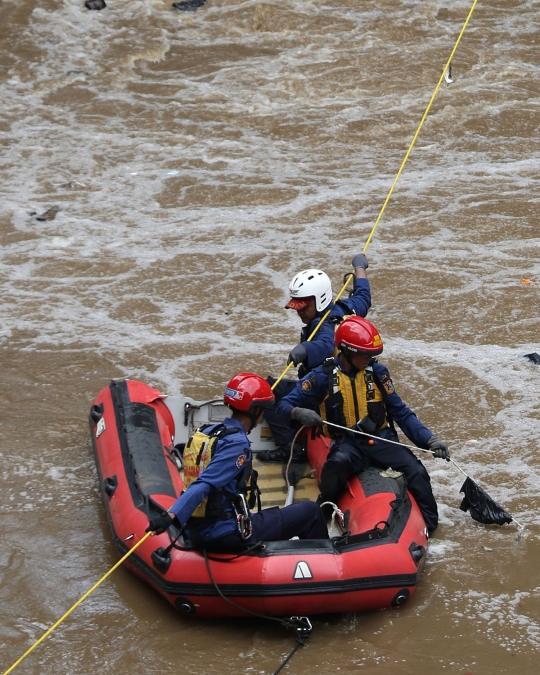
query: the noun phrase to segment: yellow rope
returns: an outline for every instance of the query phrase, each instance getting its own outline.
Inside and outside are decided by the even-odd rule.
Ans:
[[[421,129],[444,78],[445,74],[449,68],[453,57],[471,17],[478,0],[474,0],[470,10],[455,44],[449,57],[444,67],[441,75],[408,149],[391,187],[384,202],[373,227],[361,252],[365,253],[371,241],[397,183],[416,141]],[[306,341],[311,341],[330,312],[330,310],[328,310]],[[291,361],[272,386],[273,390],[294,364]],[[344,286],[336,297],[336,302],[345,290],[349,282],[348,277]]]
[[[366,251],[371,241],[382,216],[414,145],[432,104],[444,78],[470,19],[478,0],[474,0],[473,4],[452,51],[446,63],[433,94],[426,109],[388,194],[367,240],[362,252]],[[38,640],[2,675],[8,675],[42,642],[111,574],[153,533],[149,532],[137,543],[86,593]],[[332,310],[328,310],[306,341],[311,341],[321,325]],[[291,361],[272,386],[273,390],[293,365]],[[347,288],[349,281],[349,274],[347,280],[335,299],[336,303]]]
[[[478,0],[474,0],[468,15],[450,55],[445,65],[436,87],[425,111],[404,158],[387,196],[379,213],[375,223],[366,242],[362,251],[365,253],[372,239],[376,229],[387,205],[410,154],[438,91],[441,85],[445,75],[450,66],[451,62],[474,10]]]
[[[110,574],[111,574],[149,537],[152,533],[148,531],[141,540],[134,545],[107,573],[103,575],[99,581],[88,591],[50,628],[2,675],[7,675],[13,671],[32,651],[52,633],[54,629],[62,623]]]

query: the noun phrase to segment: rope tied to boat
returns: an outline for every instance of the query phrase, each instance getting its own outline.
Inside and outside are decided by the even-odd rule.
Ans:
[[[310,635],[312,631],[312,625],[308,617],[295,616],[285,619],[265,615],[251,610],[238,604],[225,596],[216,581],[212,572],[207,551],[203,548],[203,553],[208,573],[211,581],[218,595],[226,602],[236,608],[250,615],[267,620],[277,622],[287,629],[295,631],[295,638],[298,644],[294,647],[273,675],[277,675],[300,647],[305,645],[305,641]],[[212,558],[214,561],[225,562],[220,559]]]
[[[406,163],[437,93],[447,73],[450,75],[451,62],[471,17],[478,0],[474,0],[464,24],[444,68],[440,78],[406,154],[364,247],[362,252],[366,251],[371,241],[385,209]],[[105,574],[100,579],[91,589],[87,592],[9,668],[2,675],[8,675],[59,625],[113,572],[152,534],[148,532]],[[330,313],[329,309],[307,340],[311,341],[321,325]],[[354,276],[353,273],[348,273],[346,282],[334,300],[337,301],[345,291],[348,285],[350,276]],[[292,361],[272,386],[273,390],[293,365]],[[274,675],[276,675],[295,652],[297,647],[293,651]],[[284,625],[291,626],[292,617],[288,622],[284,620],[280,620]],[[262,616],[238,606],[241,610],[258,616]],[[514,519],[519,528],[525,528]],[[452,463],[464,473],[462,469],[455,464],[452,459]],[[185,411],[186,418],[190,411]],[[207,559],[207,566],[209,570],[209,565]],[[227,601],[233,603],[223,596]]]
[[[126,560],[152,533],[148,532],[137,542],[134,545],[123,557],[100,578],[69,610],[54,624],[2,675],[7,675],[13,671],[32,651],[52,633],[54,629],[60,625],[82,602]],[[127,539],[132,539],[134,535],[130,535]]]
[[[339,520],[338,521],[339,526],[343,533],[344,530],[344,522],[345,516],[343,512],[339,508],[336,504],[330,501],[325,501],[320,504],[321,509],[324,506],[328,505],[332,506],[333,512],[332,512],[330,529],[334,528],[336,521],[336,515]]]
[[[305,645],[305,641],[310,635],[312,631],[312,627],[311,623],[307,617],[291,617],[290,621],[296,621],[295,631],[296,633],[295,638],[298,644],[295,646],[280,665],[273,675],[277,675],[288,662],[300,647]]]
[[[362,253],[366,252],[383,215],[406,164],[441,85],[444,80],[448,84],[453,81],[451,78],[451,63],[475,8],[478,0],[474,0],[465,21],[448,59],[445,64],[440,77],[413,137],[411,141],[401,164],[385,199],[363,248]],[[331,309],[329,309],[322,318],[306,341],[311,341],[323,323],[330,313]],[[354,273],[348,273],[345,277],[345,283],[333,302],[338,301],[348,285],[351,277]],[[271,385],[273,390],[294,364],[290,362],[273,385]]]

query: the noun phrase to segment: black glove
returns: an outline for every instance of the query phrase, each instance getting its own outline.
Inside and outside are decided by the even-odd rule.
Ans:
[[[299,421],[301,425],[305,427],[309,427],[316,426],[324,424],[324,421],[319,414],[314,411],[310,409],[306,408],[295,407],[292,412],[293,419]]]
[[[149,524],[145,531],[148,532],[154,531],[157,535],[161,534],[167,530],[171,526],[173,522],[173,518],[168,512],[159,516],[157,516],[149,520]]]
[[[290,351],[287,363],[293,363],[296,367],[305,360],[307,356],[307,350],[301,343],[297,345]]]
[[[352,260],[352,265],[354,269],[360,268],[367,269],[369,265],[368,262],[366,255],[363,253],[359,253],[354,256]]]
[[[432,436],[427,442],[428,448],[434,453],[434,457],[444,459],[447,461],[450,461],[450,454],[447,445],[443,441],[439,440],[436,436]]]

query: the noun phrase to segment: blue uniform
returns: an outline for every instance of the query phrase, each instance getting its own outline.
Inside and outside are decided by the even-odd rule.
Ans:
[[[301,330],[301,343],[305,348],[308,354],[305,360],[299,367],[299,375],[306,373],[320,365],[334,354],[335,348],[334,336],[336,323],[340,323],[346,315],[355,314],[362,317],[366,316],[371,306],[371,296],[369,280],[363,278],[355,279],[353,294],[349,298],[340,300],[336,303],[331,303],[324,313],[330,308],[330,314],[320,327],[311,341],[307,340],[321,321],[321,317],[317,317]],[[294,436],[289,424],[284,425],[279,419],[275,409],[266,411],[265,418],[273,434],[275,445],[285,449],[287,456]],[[296,381],[286,379],[281,381],[274,389],[274,394],[277,402],[294,389]],[[272,386],[275,382],[275,378],[270,377],[266,379]]]
[[[230,497],[238,493],[239,483],[246,463],[252,460],[250,443],[243,425],[237,419],[225,418],[224,425],[229,428],[237,428],[239,432],[226,435],[218,440],[211,460],[206,468],[177,500],[169,510],[195,541],[201,538],[207,544],[225,544],[217,547],[234,549],[242,544],[263,540],[273,540],[286,539],[296,536],[300,538],[327,538],[328,534],[323,516],[318,505],[312,502],[301,503],[289,507],[268,509],[252,515],[253,533],[249,539],[243,540],[238,532],[236,520]],[[194,510],[213,491],[222,491],[221,495],[224,519],[199,518],[195,520],[190,518]],[[193,536],[194,526],[197,530]]]
[[[311,341],[306,341],[321,321],[321,317],[317,317],[302,329],[301,336],[301,344],[307,349],[307,357],[303,364],[307,372],[322,364],[325,360],[333,355],[335,350],[334,335],[335,323],[341,321],[345,315],[355,314],[362,317],[366,316],[371,306],[371,296],[369,280],[363,278],[355,279],[353,293],[350,298],[339,300],[336,304],[332,303],[325,309],[323,314],[331,308],[330,314],[321,326]]]
[[[333,441],[327,460],[322,471],[320,487],[323,501],[336,501],[345,488],[347,479],[366,467],[368,463],[384,468],[390,467],[405,474],[409,489],[420,507],[429,530],[436,529],[438,522],[437,506],[432,493],[429,476],[423,465],[408,448],[389,443],[384,440],[399,441],[391,425],[375,432],[380,437],[370,445],[367,438],[359,435],[349,434]],[[434,434],[423,425],[412,410],[408,408],[396,392],[387,367],[373,360],[371,364],[375,380],[381,388],[387,418],[396,422],[411,441],[420,448],[428,449],[427,441]],[[329,375],[321,365],[298,382],[293,390],[278,403],[276,414],[283,424],[292,425],[291,410],[296,407],[310,408],[317,411],[329,392]],[[338,356],[333,361],[339,369],[354,377],[359,371],[346,371]]]

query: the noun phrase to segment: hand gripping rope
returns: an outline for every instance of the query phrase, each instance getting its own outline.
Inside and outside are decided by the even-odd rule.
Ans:
[[[478,0],[474,0],[463,26],[449,57],[446,63],[433,93],[414,135],[403,160],[375,222],[364,246],[361,252],[365,253],[371,241],[403,170],[435,98],[443,81],[451,82],[451,62],[474,10]],[[327,318],[331,310],[328,310],[306,341],[311,341],[326,318]],[[284,376],[290,369],[294,365],[291,361],[282,373],[271,388],[274,389]],[[345,290],[350,280],[349,278],[352,274],[351,272],[347,277],[344,285],[336,297],[335,302],[339,299]]]
[[[345,431],[351,433],[362,435],[362,436],[407,448],[413,451],[421,451],[433,455],[434,451],[425,449],[386,439],[355,429],[346,427],[325,421],[325,424]],[[477,486],[475,481],[450,457],[449,460],[473,485],[483,493],[482,499],[492,502],[494,506],[502,511],[501,507],[485,493],[482,489]],[[525,528],[525,526],[520,523],[512,516],[509,518],[515,522],[519,529],[518,537],[519,539]],[[489,523],[485,520],[480,522]]]
[[[362,251],[364,254],[370,243],[405,165],[437,93],[447,73],[450,75],[451,62],[471,17],[478,0],[474,0],[465,22],[447,61],[435,89],[412,140],[400,167]],[[148,533],[140,540],[86,593],[48,630],[9,668],[2,675],[8,675],[42,642],[51,634],[54,629],[58,626],[114,571],[152,534]],[[312,340],[319,327],[329,314],[330,309],[323,317],[313,332],[308,338],[308,341]],[[293,365],[291,362],[276,381],[272,387],[276,386]],[[338,301],[348,285],[351,273],[343,287],[336,297]],[[296,650],[296,647],[287,659],[288,660]]]

